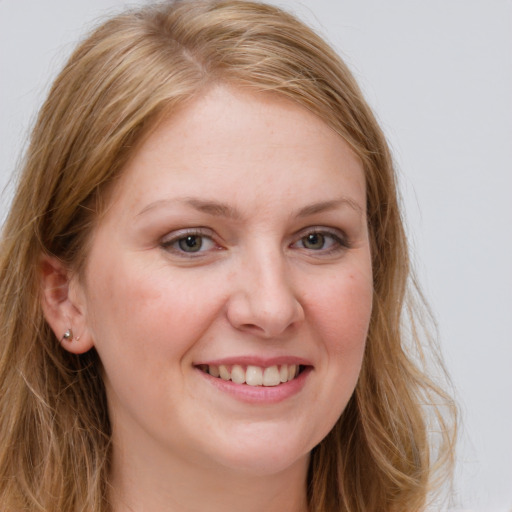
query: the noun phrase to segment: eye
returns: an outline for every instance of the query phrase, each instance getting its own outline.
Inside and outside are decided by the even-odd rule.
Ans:
[[[218,247],[211,236],[207,235],[200,231],[179,231],[169,235],[162,241],[161,246],[165,249],[179,255],[192,255],[204,253]]]
[[[181,238],[176,242],[179,249],[185,252],[196,252],[200,251],[203,245],[203,239],[204,237],[196,235],[188,235],[187,237]]]
[[[318,250],[324,249],[326,244],[330,241],[323,233],[310,233],[301,239],[302,246],[307,249]]]
[[[292,247],[309,251],[317,252],[321,254],[330,254],[334,252],[341,251],[349,247],[349,245],[344,235],[321,229],[314,229],[308,231],[298,240],[292,245]]]

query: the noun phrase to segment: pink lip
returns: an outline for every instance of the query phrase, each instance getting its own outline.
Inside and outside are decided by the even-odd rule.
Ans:
[[[308,365],[295,379],[275,386],[252,386],[245,384],[237,384],[233,382],[214,377],[197,368],[197,372],[210,384],[214,386],[222,392],[226,393],[243,402],[255,404],[273,404],[281,402],[299,393],[303,388],[307,381],[308,377],[311,373],[313,368]],[[254,362],[254,358],[251,358],[251,364],[259,366],[271,366],[274,364],[287,364],[286,362],[258,364]],[[233,364],[240,363],[245,364],[242,360],[238,358],[232,363],[225,362],[219,363],[211,363],[212,365],[217,364]],[[289,364],[298,364],[300,363],[287,363]]]

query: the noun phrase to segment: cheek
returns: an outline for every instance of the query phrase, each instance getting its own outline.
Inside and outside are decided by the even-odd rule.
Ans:
[[[140,271],[118,262],[116,266],[104,265],[103,271],[97,272],[88,282],[89,295],[88,300],[88,318],[97,342],[101,343],[103,339],[109,339],[113,342],[126,336],[127,332],[133,334],[145,326],[151,328],[158,314],[156,304],[162,305],[162,292],[161,285],[157,287],[155,282],[148,276],[141,275]]]
[[[323,385],[315,400],[321,410],[319,431],[321,436],[311,438],[317,443],[331,430],[347,405],[355,389],[360,372],[365,350],[366,341],[371,314],[373,290],[371,282],[371,273],[362,273],[339,272],[328,281],[328,286],[320,287],[310,298],[309,310],[316,339],[324,355],[324,363],[319,370],[322,375]]]
[[[149,352],[159,352],[164,360],[166,354],[175,356],[178,351],[184,353],[211,321],[221,305],[219,299],[214,293],[219,287],[209,281],[207,286],[205,280],[186,272],[173,272],[169,266],[158,264],[149,265],[134,258],[123,260],[118,258],[114,263],[102,260],[102,264],[87,285],[90,291],[88,317],[98,351],[106,353],[110,347],[122,348],[124,357],[131,353],[137,358],[147,358]]]
[[[329,281],[328,285],[318,290],[314,296],[314,300],[310,305],[310,310],[315,319],[315,323],[320,331],[328,350],[335,355],[346,357],[352,354],[358,357],[362,356],[370,322],[372,307],[373,290],[370,272],[363,273],[346,273],[335,276]]]

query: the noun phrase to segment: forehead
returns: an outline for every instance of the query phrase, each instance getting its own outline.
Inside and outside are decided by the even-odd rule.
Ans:
[[[118,200],[129,194],[133,204],[157,200],[166,193],[177,194],[230,195],[229,199],[235,201],[239,198],[242,202],[297,193],[310,195],[311,199],[322,198],[336,190],[340,193],[349,193],[364,209],[365,199],[364,175],[361,163],[345,141],[318,117],[301,106],[279,95],[269,93],[251,92],[219,85],[185,105],[168,117],[163,119],[141,143],[124,169],[123,174],[114,194]]]

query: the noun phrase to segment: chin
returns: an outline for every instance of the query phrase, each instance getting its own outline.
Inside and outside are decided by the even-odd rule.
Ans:
[[[229,471],[237,472],[239,474],[250,475],[256,477],[261,477],[277,475],[287,471],[291,471],[301,469],[309,464],[310,451],[300,455],[283,452],[280,448],[271,452],[267,450],[257,453],[248,454],[247,452],[241,454],[232,453],[222,461],[222,465]]]
[[[271,432],[261,427],[247,429],[241,437],[231,435],[226,439],[215,444],[214,450],[210,452],[217,465],[224,467],[228,470],[255,476],[269,476],[281,473],[292,468],[303,468],[308,465],[311,450],[321,439],[315,442],[305,442],[301,439],[288,435],[281,428],[276,432]]]

